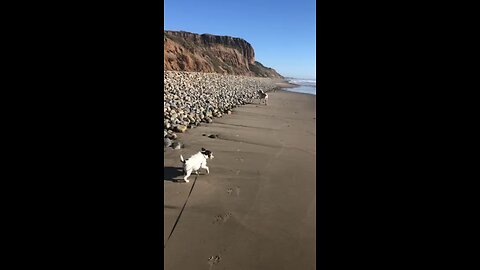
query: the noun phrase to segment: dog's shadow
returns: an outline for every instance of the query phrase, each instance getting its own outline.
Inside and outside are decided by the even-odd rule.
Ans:
[[[168,181],[172,182],[179,183],[185,182],[183,178],[184,175],[183,168],[179,167],[164,167],[164,181]]]

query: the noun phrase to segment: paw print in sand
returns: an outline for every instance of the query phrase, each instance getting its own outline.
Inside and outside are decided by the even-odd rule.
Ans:
[[[208,262],[208,263],[210,266],[211,267],[217,264],[221,261],[221,259],[220,255],[217,255],[209,257]]]
[[[223,223],[227,222],[230,217],[232,216],[232,213],[230,212],[228,212],[222,215],[217,215],[212,223],[214,224]]]

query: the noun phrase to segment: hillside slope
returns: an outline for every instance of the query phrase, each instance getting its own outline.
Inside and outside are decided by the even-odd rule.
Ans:
[[[263,77],[284,78],[273,69],[264,66],[255,60],[255,55],[253,47],[246,41],[242,39],[226,36],[219,36],[207,34],[202,35],[180,31],[164,31],[164,70],[203,72],[241,75]]]

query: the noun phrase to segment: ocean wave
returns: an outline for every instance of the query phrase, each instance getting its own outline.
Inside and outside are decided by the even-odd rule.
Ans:
[[[315,87],[307,86],[298,86],[300,87],[287,88],[283,89],[290,92],[304,93],[307,94],[316,95],[316,89]]]
[[[290,81],[288,82],[295,84],[305,86],[309,86],[316,87],[316,80],[308,79],[299,79],[293,78],[288,80]]]

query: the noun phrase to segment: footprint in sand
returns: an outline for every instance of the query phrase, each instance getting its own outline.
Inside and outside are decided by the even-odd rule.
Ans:
[[[239,186],[235,186],[235,191],[237,198],[240,194],[240,188]],[[232,188],[228,188],[227,191],[228,195],[232,195],[233,191],[233,189]]]
[[[222,215],[218,215],[216,216],[214,222],[213,220],[213,224],[224,223],[228,221],[228,220],[232,215],[232,213],[230,212],[228,212]]]
[[[216,224],[221,222],[223,217],[221,215],[217,215],[215,218],[215,220],[211,223]]]
[[[220,255],[217,255],[209,257],[208,262],[209,266],[210,264],[210,269],[215,265],[219,263],[221,261],[221,257]]]
[[[240,170],[237,170],[236,173],[237,177],[240,173]]]

